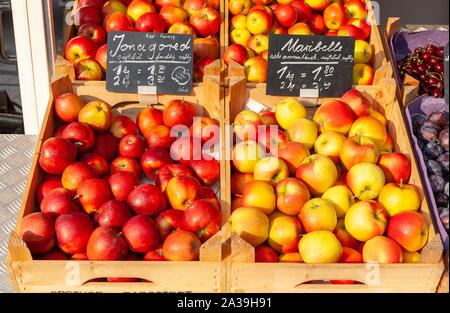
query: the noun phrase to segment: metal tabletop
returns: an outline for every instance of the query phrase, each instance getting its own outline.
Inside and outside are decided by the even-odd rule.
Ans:
[[[10,292],[14,292],[6,265],[6,260],[8,252],[8,248],[7,244],[10,232],[14,229],[18,212],[20,207],[28,176],[31,166],[31,162],[34,154],[37,136],[19,135],[0,135],[0,293]]]

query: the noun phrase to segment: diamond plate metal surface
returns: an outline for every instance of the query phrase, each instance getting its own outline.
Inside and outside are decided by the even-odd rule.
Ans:
[[[31,163],[35,150],[37,136],[17,135],[0,135],[0,293],[11,292],[15,292],[10,281],[8,271],[6,265],[6,260],[8,251],[7,244],[10,232],[14,229],[21,202],[26,185],[28,175],[31,167]]]

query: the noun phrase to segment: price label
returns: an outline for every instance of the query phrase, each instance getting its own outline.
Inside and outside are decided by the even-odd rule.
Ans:
[[[268,76],[266,93],[271,95],[286,96],[298,96],[304,94],[310,94],[315,90],[315,94],[322,97],[339,97],[352,87],[352,77],[354,58],[354,50],[355,42],[354,37],[314,36],[280,35],[269,35],[268,68]]]
[[[127,93],[137,93],[140,86],[148,86],[155,87],[157,93],[164,94],[190,94],[192,90],[193,54],[193,35],[175,34],[131,32],[109,32],[108,37],[107,66],[106,83],[108,91]]]

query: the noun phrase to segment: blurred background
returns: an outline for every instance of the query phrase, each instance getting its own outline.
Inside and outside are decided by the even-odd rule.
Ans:
[[[15,56],[15,49],[14,32],[11,11],[11,0],[0,0],[0,133],[23,133],[23,128],[20,92],[16,61]],[[396,16],[401,17],[401,24],[410,24],[429,25],[433,24],[442,25],[449,25],[449,0],[377,0],[380,5],[381,29],[386,23],[387,18]],[[54,29],[57,53],[60,54],[62,50],[63,32],[66,12],[65,10],[67,1],[61,0],[52,0],[53,8]],[[30,1],[40,1],[38,0],[27,0]]]

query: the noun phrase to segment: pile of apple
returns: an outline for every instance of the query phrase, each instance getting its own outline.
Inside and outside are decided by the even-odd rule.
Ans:
[[[366,262],[391,263],[418,262],[420,256],[419,252],[428,241],[428,222],[419,211],[422,201],[417,187],[409,183],[411,164],[407,156],[400,152],[393,152],[393,141],[386,129],[386,120],[361,93],[354,89],[344,94],[340,100],[330,100],[322,104],[315,112],[312,120],[308,119],[305,107],[296,98],[287,98],[276,105],[275,112],[265,111],[259,113],[249,110],[242,111],[235,117],[234,128],[237,142],[233,148],[232,161],[234,169],[231,179],[232,202],[231,229],[256,248],[256,262],[303,262],[307,263]]]
[[[230,32],[229,36],[231,45],[224,51],[223,60],[227,64],[232,60],[244,66],[248,82],[255,83],[261,83],[267,80],[268,45],[268,34],[313,35],[342,36],[352,36],[356,38],[355,47],[353,77],[353,85],[372,85],[374,76],[374,70],[370,65],[373,52],[371,45],[367,42],[371,33],[371,26],[366,22],[368,13],[365,1],[360,0],[230,0],[228,6],[231,15],[230,22]]]
[[[218,37],[221,21],[219,11],[219,0],[155,0],[154,3],[150,0],[79,0],[77,8],[73,15],[73,20],[77,30],[77,35],[68,42],[65,48],[65,59],[74,64],[76,78],[80,80],[101,80],[105,76],[107,64],[107,34],[111,31],[164,32],[178,34],[190,34],[196,37],[194,41],[194,80],[202,81],[205,67],[219,57],[220,49]]]
[[[219,161],[201,152],[204,145],[216,139],[206,130],[208,125],[217,126],[217,121],[207,117],[195,117],[196,111],[192,103],[181,100],[172,100],[161,110],[149,106],[138,113],[136,122],[124,115],[113,116],[110,106],[102,101],[93,101],[86,104],[74,93],[65,93],[56,98],[54,106],[55,112],[62,124],[56,131],[55,136],[46,140],[42,145],[39,157],[39,165],[43,172],[43,178],[36,190],[36,198],[40,211],[26,215],[19,224],[19,234],[35,257],[41,259],[112,260],[160,260],[189,261],[198,260],[200,245],[216,233],[221,227],[220,205],[213,188],[220,176]],[[171,131],[182,126],[186,130],[180,138],[172,137]]]

